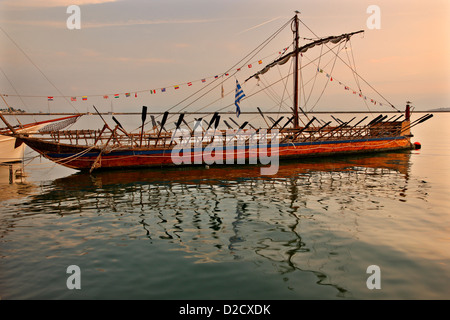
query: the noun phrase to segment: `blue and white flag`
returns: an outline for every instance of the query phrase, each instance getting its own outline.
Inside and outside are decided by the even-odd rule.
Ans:
[[[245,95],[237,79],[236,80],[236,86],[235,99],[236,111],[236,115],[238,118],[241,112],[240,109],[240,100],[245,97]]]

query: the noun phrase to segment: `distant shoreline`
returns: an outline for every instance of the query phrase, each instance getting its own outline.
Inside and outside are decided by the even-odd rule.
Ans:
[[[310,114],[366,114],[375,113],[379,114],[384,113],[402,113],[404,112],[392,111],[375,111],[371,112],[367,111],[332,111],[334,112],[326,111],[315,111],[306,113]],[[75,113],[71,112],[51,113],[42,113],[22,112],[20,113],[1,113],[4,115],[30,115],[34,116],[38,115],[42,116],[55,115],[72,115],[76,114],[89,115],[96,115],[96,113],[88,112],[90,113]],[[99,114],[106,115],[141,115],[141,112],[102,112]],[[412,113],[446,113],[450,112],[450,110],[430,110],[426,111],[415,111]],[[184,114],[189,115],[201,115],[213,113],[214,112],[183,112]],[[288,114],[288,112],[267,111],[269,112],[264,112],[264,114]],[[259,114],[259,112],[241,112],[241,115],[246,115]],[[147,114],[152,115],[161,115],[164,111],[160,112],[147,112]],[[228,114],[232,115],[236,112],[231,111],[229,112],[220,112],[220,114]],[[178,112],[174,112],[171,114],[179,114]]]

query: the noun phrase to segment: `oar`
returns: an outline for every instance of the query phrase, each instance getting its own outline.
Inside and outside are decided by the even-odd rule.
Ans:
[[[237,135],[240,131],[244,129],[244,128],[248,123],[249,122],[244,122],[239,128],[233,136],[233,137],[230,138],[227,143],[228,143],[237,136]]]
[[[152,125],[152,129],[158,128],[157,127],[157,123],[154,116],[152,115],[151,114]]]
[[[366,125],[369,126],[378,122],[383,118],[383,115],[381,114],[379,115],[370,121],[370,122]]]
[[[274,127],[278,125],[280,121],[285,117],[283,116],[281,117],[276,121],[274,121],[273,125],[270,127],[268,131],[271,131]]]
[[[132,142],[132,137],[127,133],[119,121],[113,116],[112,118],[116,124],[117,124],[119,129],[130,139],[131,145],[133,141]]]
[[[392,131],[393,128],[388,126],[385,130],[379,132],[377,135],[378,136],[384,135],[387,132],[391,131],[391,135],[393,135],[398,134],[401,129],[401,127],[400,126],[400,130]],[[391,118],[384,123],[395,123],[401,118],[405,115],[402,114],[401,115],[394,119],[395,120],[389,121],[389,120],[393,119]]]
[[[160,137],[162,131],[167,120],[167,118],[169,113],[167,110],[163,115],[163,117],[161,121],[160,128],[160,130],[159,130],[157,138],[155,142],[155,146],[156,146]]]
[[[377,123],[381,121],[386,117],[381,114],[379,115],[373,119],[367,124],[357,131],[349,136],[352,137],[358,134],[369,127],[376,124]]]
[[[188,123],[183,119],[182,122],[183,120],[183,122],[188,128],[191,132],[192,134],[192,130]]]
[[[314,116],[305,126],[296,133],[293,135],[291,140],[293,141],[305,130],[310,126],[312,122],[314,122],[316,118]],[[289,140],[289,136],[282,140],[281,143],[287,140],[288,138]]]
[[[411,124],[400,131],[400,135],[401,134],[405,131],[412,128],[413,127],[430,119],[433,117],[433,114],[428,114],[413,122],[415,124]]]
[[[305,139],[309,139],[324,129],[332,123],[332,121],[330,121],[322,125],[319,129],[315,131],[311,131],[310,133],[310,137],[309,137]]]
[[[262,137],[266,136],[268,132],[272,132],[271,131],[274,127],[278,125],[278,123],[285,117],[283,116],[281,117],[276,121],[274,119],[270,119],[274,122],[273,124],[266,132],[266,134]]]
[[[112,118],[113,120],[118,126],[121,131],[130,138],[131,138],[130,136],[125,130],[119,121],[113,116]]]
[[[94,108],[97,113],[103,121],[107,129],[108,128],[111,132],[112,130],[104,119],[95,106],[94,104],[93,106]]]
[[[212,143],[214,140],[216,131],[219,125],[221,116],[219,115],[218,115],[215,120],[214,127],[214,131],[213,136],[211,140]]]
[[[396,122],[400,120],[399,119],[403,117],[405,115],[402,114],[393,120],[392,121],[392,122]]]
[[[278,122],[273,119],[273,118],[269,116],[267,117],[271,120],[272,124],[275,124],[275,127],[277,123],[278,125]],[[271,127],[273,128],[274,126]]]
[[[326,122],[320,119],[316,118],[316,120],[319,124],[320,125],[326,124],[324,123]]]
[[[93,106],[97,113],[103,121],[104,123],[104,128],[106,128],[110,130],[112,135],[116,141],[120,144],[120,143],[117,137],[116,136],[116,132],[115,128],[114,130],[110,128],[110,127],[104,119],[100,113],[95,106],[94,104]],[[108,141],[109,142],[110,138]]]
[[[122,129],[124,130],[124,129],[120,122],[113,116],[112,117],[113,121]]]
[[[147,114],[147,106],[143,106],[142,109],[141,119],[142,121],[141,131],[140,140],[140,147],[142,147],[142,142],[144,130],[144,125],[146,120]]]
[[[233,118],[229,117],[229,118],[238,128],[240,126]]]
[[[343,122],[340,126],[336,127],[328,133],[333,133],[326,139],[329,140],[338,132],[338,129],[341,129],[348,125],[349,123],[353,121],[356,117],[353,117],[352,119],[346,122]]]
[[[338,124],[342,124],[343,122],[344,121],[340,121],[342,120],[335,118],[332,114],[331,116]]]
[[[111,131],[111,135],[106,144],[107,145],[111,139],[112,138],[114,138],[117,142],[120,146],[121,144],[116,133],[117,128],[120,128],[120,123],[118,123],[117,119],[115,120],[117,124],[117,126],[115,129],[111,129],[100,113],[95,106],[94,104],[93,106],[97,113],[103,121],[104,123],[104,129],[106,128],[110,130]],[[101,134],[100,134],[94,144],[98,141]],[[103,129],[102,132],[104,131]],[[126,133],[124,130],[123,131]]]
[[[239,127],[240,126],[233,118],[229,117],[229,118],[235,125]],[[256,130],[256,128],[252,125],[249,123],[248,124],[252,129]]]
[[[202,118],[195,119],[196,123],[195,121],[194,127],[192,131],[195,132],[195,131],[201,124]]]
[[[209,123],[207,128],[206,131],[209,130],[209,129],[216,119],[219,114],[217,113],[219,112],[215,112]]]
[[[206,128],[205,133],[207,133],[209,129],[210,129],[213,124],[217,122],[217,119],[218,117],[220,121],[220,117],[218,112],[215,112],[211,119],[209,123],[206,122],[206,120],[204,120],[208,125],[207,126],[207,130]],[[202,142],[203,142],[206,135],[202,138]]]
[[[232,126],[229,125],[225,119],[224,121],[225,125],[229,128],[227,129],[233,129]]]
[[[423,116],[410,123],[409,126],[411,126],[417,122],[421,121],[421,120],[430,116],[432,114],[427,114]]]
[[[258,112],[259,112],[267,126],[268,128],[269,126],[269,124],[267,122],[263,113],[259,107],[257,107]]]
[[[214,130],[216,130],[220,122],[220,120],[221,116],[219,114],[216,118],[214,126]]]
[[[294,116],[288,119],[288,120],[283,126],[280,130],[280,132],[288,126],[286,125],[288,125],[292,122],[295,117]]]
[[[364,118],[359,121],[354,125],[347,130],[350,132],[351,135],[352,130],[355,128],[367,118],[369,116],[365,116]]]
[[[169,149],[172,144],[177,131],[179,128],[182,122],[184,117],[184,113],[180,113],[179,117],[176,123],[175,124],[175,129],[172,135],[171,142],[170,140]]]

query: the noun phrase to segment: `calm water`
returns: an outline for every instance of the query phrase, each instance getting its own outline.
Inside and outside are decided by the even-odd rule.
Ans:
[[[450,299],[450,114],[438,114],[433,119],[415,128],[413,141],[421,141],[422,149],[417,151],[370,156],[289,162],[282,165],[277,175],[262,178],[257,167],[218,168],[189,170],[143,170],[89,174],[80,174],[39,158],[27,161],[24,170],[26,177],[17,177],[9,184],[8,167],[2,167],[0,189],[0,299],[361,299]],[[81,268],[81,290],[68,290],[66,268],[75,264]],[[368,290],[366,268],[375,264],[381,269],[381,289]],[[27,157],[34,157],[34,153],[28,150]]]

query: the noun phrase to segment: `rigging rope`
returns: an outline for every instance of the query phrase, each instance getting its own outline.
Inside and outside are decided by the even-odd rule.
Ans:
[[[402,112],[398,109],[391,103],[380,93],[372,86],[358,73],[354,69],[355,74],[360,78],[373,90],[389,104],[392,108],[401,113]],[[298,20],[313,34],[317,37],[317,35],[300,19]],[[341,57],[338,57],[346,66],[352,69]],[[325,45],[328,47],[328,46],[326,43]]]
[[[78,112],[76,113],[80,113],[77,109],[67,98],[67,97],[62,94],[62,93],[56,86],[45,74],[33,61],[19,45],[14,41],[4,29],[0,26],[0,29],[10,40],[22,53],[32,64],[51,85],[57,90],[60,95],[64,97],[64,99]]]
[[[290,19],[282,26],[270,36],[238,62],[228,69],[225,73],[230,73],[234,69],[236,71],[230,74],[230,78],[236,74],[240,68],[244,66],[250,61],[280,33],[290,22]],[[190,95],[174,105],[166,111],[170,111],[190,99],[215,83],[220,78],[216,78],[205,86]],[[183,107],[178,111],[179,113],[187,108],[205,96],[209,93],[223,84],[223,82],[220,82],[214,86],[210,89]],[[207,107],[202,107],[193,112],[198,112]],[[169,114],[168,120],[172,118],[175,114]],[[134,130],[139,130],[142,126],[140,126]],[[234,103],[225,107],[226,108],[234,104]],[[242,66],[236,70],[237,66]],[[149,121],[143,125],[147,125],[150,121]]]
[[[330,81],[327,81],[321,93],[316,102],[310,110],[310,112],[315,108],[323,95]],[[332,73],[334,69],[339,53],[342,49],[340,49],[341,43],[339,43],[338,51],[335,55],[335,58],[331,69],[330,76],[331,77],[330,80],[332,79]]]

